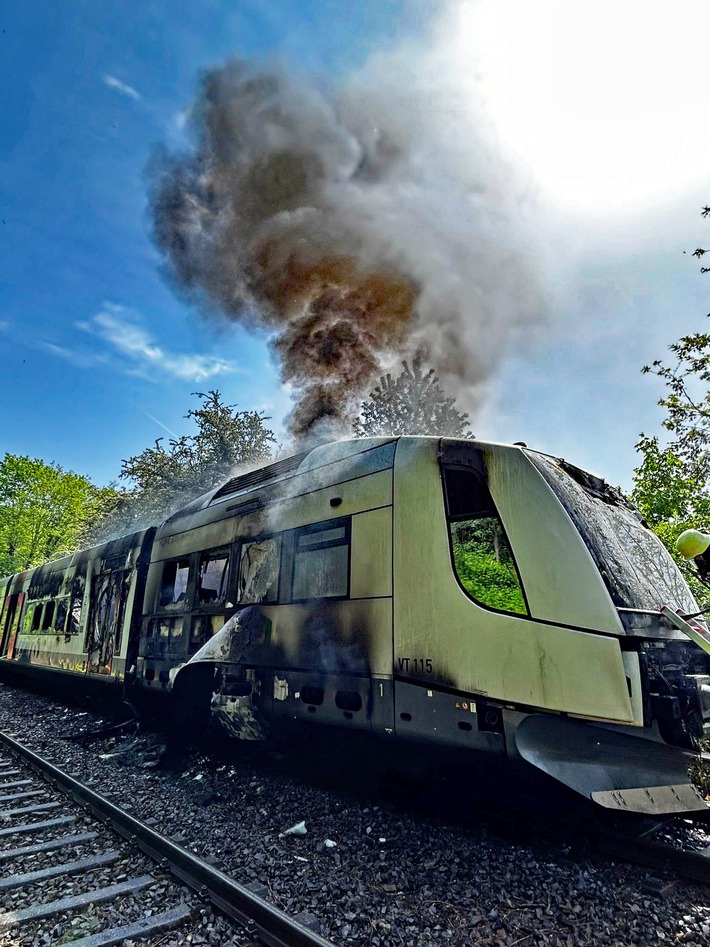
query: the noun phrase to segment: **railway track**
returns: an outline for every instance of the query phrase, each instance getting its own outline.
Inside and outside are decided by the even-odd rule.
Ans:
[[[641,826],[635,830],[629,827],[575,830],[581,842],[592,853],[619,861],[642,866],[668,876],[673,880],[683,880],[710,886],[710,846],[700,851],[680,848],[665,841],[659,841],[654,835],[663,828],[662,822],[648,827]]]
[[[156,942],[171,933],[180,944],[204,930],[205,906],[208,902],[237,925],[225,939],[241,947],[264,944],[274,947],[332,947],[331,943],[189,851],[165,837],[0,730],[0,945],[70,944],[74,947],[104,947],[138,939]]]
[[[648,886],[666,894],[673,882],[683,881],[710,886],[710,845],[702,849],[689,849],[658,838],[668,826],[668,822],[647,820],[604,821],[596,811],[586,814],[586,821],[572,821],[566,817],[554,822],[527,814],[524,818],[519,814],[512,816],[496,810],[485,815],[485,822],[491,832],[509,840],[542,842],[563,855],[577,856],[582,855],[599,860],[607,860],[645,867],[653,872],[656,883]]]

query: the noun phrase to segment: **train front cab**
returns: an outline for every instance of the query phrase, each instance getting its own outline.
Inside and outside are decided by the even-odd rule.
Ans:
[[[523,759],[603,806],[631,811],[660,813],[702,811],[706,807],[687,780],[692,754],[670,741],[671,731],[658,724],[671,696],[653,694],[663,676],[663,657],[685,663],[678,695],[700,692],[708,656],[658,615],[659,595],[675,608],[693,611],[693,598],[661,543],[626,508],[595,490],[595,479],[578,471],[578,481],[556,460],[516,447],[449,440],[400,438],[395,459],[393,536],[395,727],[398,735]],[[627,559],[642,541],[644,551],[641,564]],[[599,547],[607,544],[606,561],[601,563]]]

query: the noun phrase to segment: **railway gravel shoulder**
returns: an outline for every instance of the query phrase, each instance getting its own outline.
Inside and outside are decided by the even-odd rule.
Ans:
[[[372,798],[293,779],[248,757],[227,763],[193,752],[171,771],[155,737],[112,737],[83,746],[66,740],[71,733],[98,725],[97,719],[6,685],[0,687],[0,715],[28,743],[118,802],[128,800],[135,814],[266,896],[278,906],[306,920],[316,917],[322,934],[335,942],[376,947],[451,945],[533,945],[706,944],[710,938],[710,889],[683,882],[668,887],[656,872],[575,854],[567,849],[505,840],[479,824],[466,828],[410,814]],[[678,836],[700,848],[710,843],[703,829],[681,825]],[[307,835],[278,838],[283,830],[300,821],[306,822]],[[193,943],[222,944],[210,931]]]
[[[0,823],[5,827],[0,853],[0,944],[72,943],[81,947],[107,947],[138,939],[146,940],[171,931],[183,942],[193,942],[202,925],[197,908],[208,899],[229,917],[239,922],[239,930],[234,931],[218,917],[214,926],[224,936],[243,945],[260,944],[269,947],[329,947],[333,946],[185,848],[170,841],[0,729]],[[87,913],[99,908],[99,916],[90,920],[87,934]],[[22,844],[29,834],[37,839],[30,845]],[[45,818],[50,808],[56,814],[54,819]],[[63,832],[67,826],[83,831]]]

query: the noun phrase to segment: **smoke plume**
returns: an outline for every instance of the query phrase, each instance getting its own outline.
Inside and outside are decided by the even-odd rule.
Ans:
[[[346,429],[358,403],[379,373],[404,357],[420,354],[464,396],[465,407],[474,410],[484,383],[499,362],[512,328],[537,315],[540,295],[522,254],[517,187],[492,145],[478,106],[476,81],[458,43],[459,4],[425,38],[375,56],[358,72],[326,91],[280,69],[235,60],[204,75],[188,121],[194,147],[186,154],[167,155],[154,163],[151,200],[155,238],[181,291],[204,309],[268,334],[284,382],[290,385],[296,405],[287,423],[296,438]]]

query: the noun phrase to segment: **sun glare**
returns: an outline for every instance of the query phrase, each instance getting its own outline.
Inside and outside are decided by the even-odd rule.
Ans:
[[[528,172],[550,199],[560,206],[602,214],[619,213],[662,201],[710,177],[710,130],[706,118],[707,92],[704,82],[707,59],[704,46],[710,25],[710,4],[693,0],[678,0],[675,4],[634,0],[600,0],[587,4],[565,0],[487,0],[457,8],[459,69],[477,61],[482,64],[479,87],[505,153]]]

